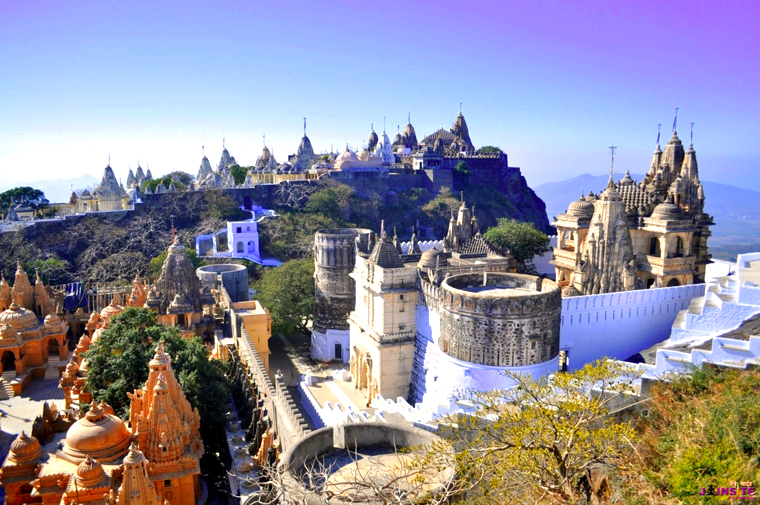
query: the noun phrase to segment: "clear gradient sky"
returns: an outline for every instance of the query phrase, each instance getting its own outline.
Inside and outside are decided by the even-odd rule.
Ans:
[[[533,185],[586,173],[600,174],[609,168],[608,145],[617,144],[616,169],[640,173],[648,168],[659,122],[667,141],[675,107],[680,107],[679,134],[687,142],[690,121],[696,121],[695,140],[702,178],[760,190],[760,2],[648,1],[546,1],[324,2],[26,1],[0,0],[0,186],[88,174],[100,176],[110,154],[116,175],[125,179],[129,164],[149,165],[155,176],[176,169],[197,173],[203,144],[214,167],[220,158],[222,138],[239,162],[252,165],[261,150],[263,133],[279,161],[295,150],[302,133],[302,116],[308,117],[308,134],[317,152],[366,140],[372,122],[379,131],[386,115],[390,135],[411,116],[419,138],[454,121],[461,99],[474,144],[500,146]]]

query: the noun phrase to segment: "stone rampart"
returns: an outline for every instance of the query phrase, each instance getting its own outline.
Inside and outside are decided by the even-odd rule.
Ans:
[[[441,336],[438,343],[443,352],[456,359],[476,364],[501,367],[527,366],[545,362],[557,356],[559,351],[559,325],[561,298],[560,289],[554,282],[527,275],[496,273],[454,275],[444,280],[442,284]]]
[[[692,285],[573,297],[562,299],[561,335],[560,348],[567,351],[570,370],[580,368],[586,363],[605,357],[623,360],[668,338],[679,311],[687,309],[692,299],[705,294],[705,284]]]

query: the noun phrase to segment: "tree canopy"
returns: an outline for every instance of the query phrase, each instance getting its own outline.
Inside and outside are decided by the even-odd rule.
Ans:
[[[23,186],[10,189],[0,194],[0,216],[5,217],[10,209],[11,201],[16,205],[24,203],[36,211],[48,206],[49,202],[42,191],[28,186]]]
[[[593,467],[612,468],[635,437],[634,429],[627,423],[617,421],[609,416],[609,406],[622,394],[630,393],[633,376],[622,375],[625,369],[611,361],[598,361],[572,373],[560,373],[538,380],[519,373],[505,372],[516,387],[508,389],[466,393],[464,398],[471,402],[476,414],[449,418],[452,430],[446,435],[457,451],[457,469],[467,496],[467,504],[519,503],[579,503],[583,493],[578,485]]]
[[[182,337],[177,328],[158,325],[154,312],[143,308],[128,308],[111,320],[109,326],[84,355],[88,363],[87,384],[94,398],[109,403],[122,418],[127,418],[129,407],[127,393],[141,387],[147,379],[149,370],[148,363],[153,356],[157,344],[163,342],[166,350],[172,360],[172,367],[182,389],[191,405],[198,408],[202,423],[207,425],[223,423],[223,400],[230,393],[224,373],[224,364],[217,360],[209,360],[209,351],[199,337],[188,339]]]
[[[230,167],[230,170],[236,185],[240,185],[244,183],[250,168],[253,167],[245,167],[235,164]]]
[[[532,222],[521,222],[513,219],[499,218],[496,226],[489,228],[484,235],[489,242],[500,247],[508,249],[518,263],[518,271],[525,273],[535,273],[535,268],[532,261],[535,256],[544,254],[549,251],[549,237],[541,231],[537,230]]]
[[[307,331],[307,326],[314,316],[316,308],[314,280],[314,261],[310,258],[304,258],[289,261],[278,267],[263,270],[260,280],[253,285],[259,292],[254,296],[264,307],[268,309],[273,319],[273,333],[280,333],[290,335],[297,331]]]
[[[163,184],[167,190],[173,181],[178,191],[184,191],[195,178],[189,173],[181,171],[175,171],[162,177],[143,182],[141,188],[141,192],[144,193],[147,187],[150,187],[151,191],[155,193],[159,184]]]
[[[503,151],[499,148],[494,146],[488,145],[487,146],[483,146],[477,150],[477,154],[501,153]]]

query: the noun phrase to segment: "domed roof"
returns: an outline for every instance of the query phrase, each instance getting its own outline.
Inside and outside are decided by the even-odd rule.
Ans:
[[[41,456],[42,450],[38,440],[34,437],[27,436],[23,430],[20,435],[11,443],[9,458],[16,463],[20,463],[31,462]]]
[[[102,461],[109,461],[119,458],[126,453],[132,437],[124,422],[114,415],[106,414],[104,409],[94,401],[90,409],[85,416],[69,428],[64,443],[63,452],[70,460],[81,461],[90,456]]]
[[[47,326],[55,326],[60,325],[61,321],[60,317],[56,314],[52,313],[47,315],[44,319],[44,324]]]
[[[19,306],[16,302],[13,302],[8,309],[0,313],[0,325],[4,324],[12,326],[15,330],[20,331],[34,328],[38,326],[38,320],[35,314],[31,311]]]
[[[341,168],[344,163],[356,162],[360,160],[357,155],[347,147],[345,151],[338,156],[335,161],[336,168]]]
[[[101,464],[97,461],[93,459],[88,455],[77,467],[76,472],[76,480],[78,485],[87,488],[97,487],[106,477],[105,473]]]
[[[108,321],[113,317],[119,314],[124,311],[124,307],[120,306],[117,301],[116,296],[114,296],[111,301],[111,303],[100,312],[100,317],[106,321]]]
[[[682,215],[681,210],[678,206],[671,202],[664,202],[657,205],[654,209],[652,213],[651,217],[666,220],[681,219]]]
[[[0,340],[11,340],[16,338],[18,334],[15,329],[11,326],[7,324],[2,324],[0,327]]]
[[[447,266],[447,259],[446,254],[441,250],[432,248],[423,252],[416,267],[424,269],[433,268],[437,266]]]
[[[73,375],[77,373],[79,369],[79,365],[76,362],[76,360],[70,360],[65,369],[68,374]]]
[[[583,196],[578,200],[573,202],[568,206],[567,214],[578,217],[589,217],[593,216],[594,210],[594,204],[590,201],[586,200]]]

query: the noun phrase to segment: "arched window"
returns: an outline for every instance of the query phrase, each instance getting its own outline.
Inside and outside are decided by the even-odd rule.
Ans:
[[[242,241],[237,243],[237,252],[239,253],[243,253],[244,251],[244,245]]]
[[[680,285],[678,279],[674,278],[667,283],[667,287],[675,287]]]
[[[647,279],[646,284],[646,288],[648,289],[653,287],[655,282],[655,279],[653,278],[649,278],[651,279]]]
[[[652,256],[660,256],[660,245],[658,237],[654,236],[650,238],[649,247],[649,255]]]
[[[677,236],[676,241],[676,246],[675,253],[674,257],[683,257],[684,255],[684,243],[682,238]]]
[[[248,253],[255,253],[256,251],[255,241],[249,241],[248,244]]]

